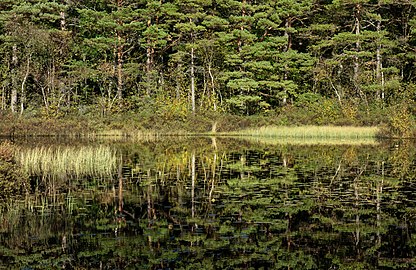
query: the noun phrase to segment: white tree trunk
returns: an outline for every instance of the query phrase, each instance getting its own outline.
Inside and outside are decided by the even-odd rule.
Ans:
[[[195,80],[194,55],[194,49],[192,46],[191,51],[191,96],[192,112],[195,112],[196,108],[195,101]]]
[[[20,114],[23,114],[24,109],[25,93],[25,87],[27,79],[29,75],[30,69],[30,63],[31,57],[30,55],[27,59],[27,63],[26,70],[21,86],[21,95],[20,102],[21,106],[20,110]]]

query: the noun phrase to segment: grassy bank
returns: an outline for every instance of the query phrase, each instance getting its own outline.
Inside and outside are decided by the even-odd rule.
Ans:
[[[160,135],[175,135],[198,134],[205,134],[211,132],[227,132],[240,130],[248,128],[255,128],[272,123],[276,123],[275,118],[271,116],[241,116],[225,114],[209,113],[190,114],[183,118],[165,118],[152,115],[142,115],[131,113],[121,113],[109,116],[78,116],[74,115],[60,118],[48,118],[28,117],[16,115],[0,115],[0,136],[12,137],[15,136],[67,136],[93,138],[96,137],[121,137],[140,138],[156,137]]]
[[[0,112],[0,136],[67,136],[92,138],[97,137],[110,137],[121,138],[126,137],[138,139],[154,138],[160,135],[217,134],[247,135],[309,138],[320,137],[332,138],[343,137],[414,137],[416,133],[416,127],[413,115],[416,114],[408,107],[399,105],[388,108],[357,108],[352,111],[340,106],[334,101],[326,101],[322,104],[310,104],[290,105],[271,111],[256,115],[238,115],[221,112],[188,112],[179,114],[172,112],[162,114],[156,109],[152,111],[130,111],[120,112],[109,115],[104,115],[91,111],[83,114],[77,113],[66,114],[56,118],[46,118],[39,114],[22,115]]]
[[[87,138],[107,137],[137,139],[145,139],[158,137],[162,135],[184,135],[209,134],[241,136],[246,135],[253,136],[305,138],[352,138],[375,137],[381,130],[377,127],[336,126],[322,125],[312,125],[290,126],[285,123],[281,123],[277,117],[269,116],[252,116],[218,115],[191,115],[187,119],[167,121],[160,119],[154,119],[150,124],[149,119],[144,119],[130,115],[117,115],[110,118],[100,118],[74,117],[58,119],[46,119],[15,117],[9,117],[0,122],[0,136],[12,137],[17,136],[65,136]]]
[[[239,138],[244,140],[250,142],[258,143],[268,145],[374,145],[379,144],[375,138],[331,138],[325,137],[317,138],[319,137],[313,138],[287,137],[267,137],[249,136],[239,137]]]
[[[270,126],[266,126],[255,129],[247,129],[231,133],[234,135],[241,135],[261,137],[290,138],[306,138],[311,139],[317,138],[344,139],[373,138],[375,138],[379,131],[379,127],[364,127],[342,126]]]

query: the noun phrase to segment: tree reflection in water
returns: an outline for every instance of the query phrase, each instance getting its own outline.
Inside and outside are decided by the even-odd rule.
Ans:
[[[49,180],[47,176],[32,176],[33,189],[23,197],[8,199],[1,204],[1,264],[10,267],[52,268],[157,269],[398,269],[416,268],[414,231],[416,227],[414,148],[409,142],[390,149],[389,145],[288,145],[252,143],[224,138],[194,138],[190,140],[111,144],[123,156],[118,171],[113,175],[101,176],[88,175],[78,178]]]

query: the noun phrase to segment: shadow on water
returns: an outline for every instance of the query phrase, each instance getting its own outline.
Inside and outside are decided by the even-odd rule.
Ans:
[[[387,141],[365,144],[282,144],[222,138],[197,137],[143,142],[93,142],[83,147],[107,147],[117,155],[116,164],[110,173],[58,174],[30,171],[32,188],[22,195],[4,199],[0,207],[0,263],[6,267],[30,268],[161,269],[415,269],[416,190],[415,149],[413,142],[397,142]],[[20,153],[35,148],[26,142],[20,145]],[[59,144],[60,149],[75,149],[70,143]],[[59,147],[54,142],[47,142],[47,147]]]

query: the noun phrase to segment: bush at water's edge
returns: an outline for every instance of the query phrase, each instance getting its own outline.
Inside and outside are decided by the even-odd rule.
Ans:
[[[16,150],[14,145],[7,141],[3,141],[5,142],[0,143],[0,198],[6,198],[12,195],[16,195],[23,194],[29,189],[29,181],[28,177],[20,168],[16,163],[15,156]]]

